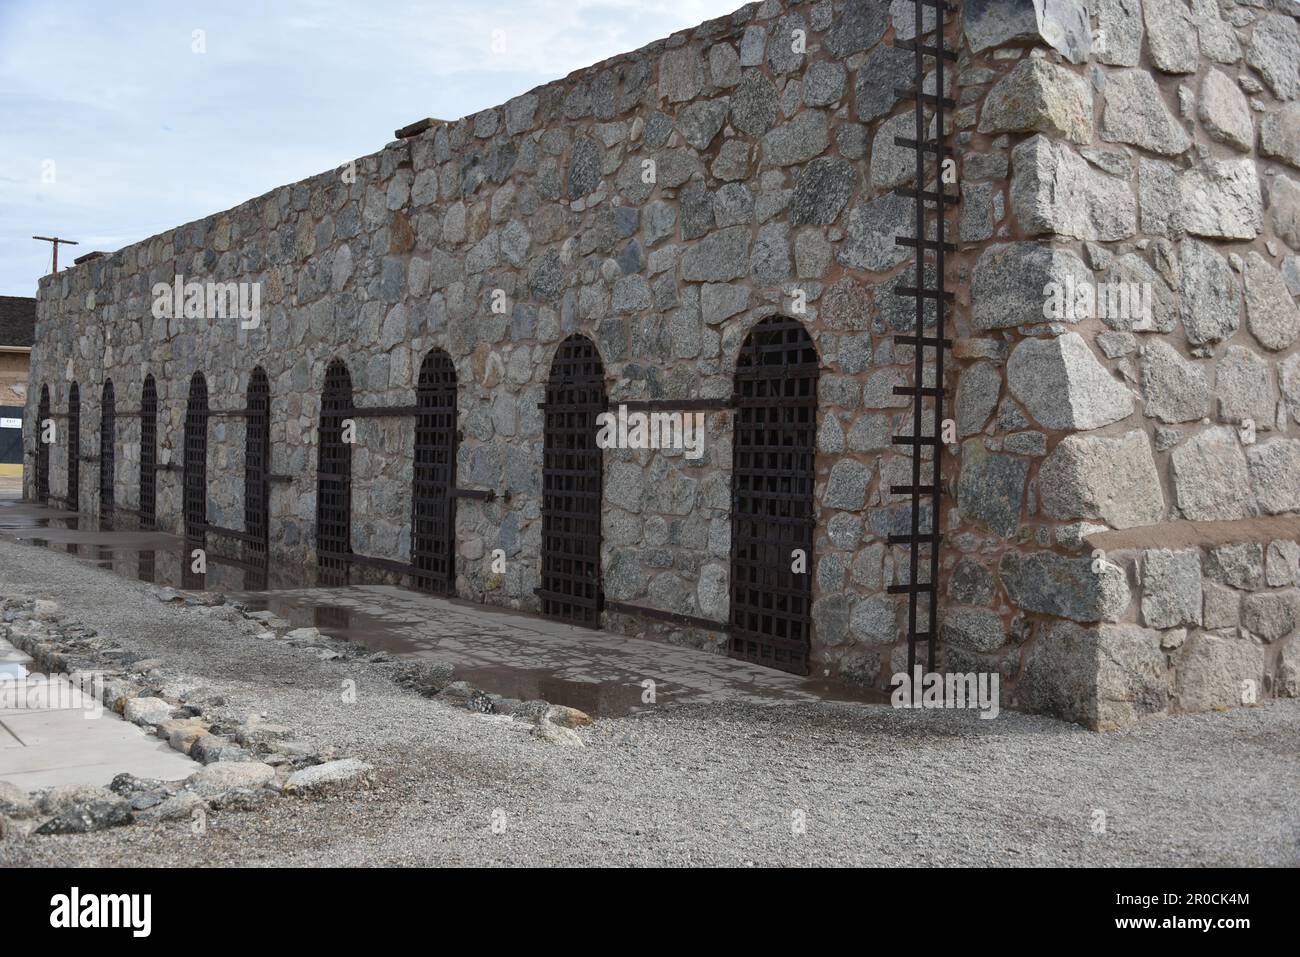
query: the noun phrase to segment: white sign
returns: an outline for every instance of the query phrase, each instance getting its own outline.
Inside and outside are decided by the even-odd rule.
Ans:
[[[22,425],[22,420],[19,418],[6,418],[0,417],[0,428],[15,429],[21,429]]]

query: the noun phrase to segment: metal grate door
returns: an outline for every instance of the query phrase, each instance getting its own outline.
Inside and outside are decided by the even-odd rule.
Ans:
[[[815,518],[814,501],[818,360],[815,347],[801,324],[791,319],[774,316],[754,326],[741,349],[734,379],[735,429],[733,442],[730,655],[796,674],[808,674],[811,627],[811,583]],[[803,553],[802,571],[795,571],[797,549]]]
[[[185,535],[187,542],[201,544],[205,541],[207,518],[207,441],[209,410],[207,386],[202,373],[196,372],[191,379],[184,428],[184,513]]]
[[[592,341],[575,333],[560,344],[552,364],[545,394],[544,413],[542,584],[538,591],[545,615],[587,627],[599,627],[602,600],[600,564],[602,485],[602,453],[597,444],[596,417],[607,409],[603,365]]]
[[[156,461],[157,439],[157,396],[155,380],[152,375],[146,375],[142,391],[141,410],[139,476],[139,511],[142,525],[153,526],[156,522]]]
[[[67,439],[67,492],[66,503],[68,510],[79,512],[80,455],[80,396],[78,384],[74,382],[70,387],[68,404]]]
[[[36,501],[43,505],[48,503],[49,495],[49,445],[44,441],[45,423],[50,417],[50,399],[48,386],[42,386],[36,425],[36,472],[35,493]]]
[[[318,563],[321,568],[333,572],[346,572],[350,561],[351,491],[351,446],[343,440],[343,423],[351,414],[353,405],[352,384],[347,367],[336,359],[327,368],[322,396],[319,430],[317,500],[317,545]]]
[[[413,483],[412,552],[416,588],[445,594],[455,589],[455,500],[451,493],[455,485],[457,446],[457,380],[453,363],[447,353],[436,349],[426,355],[418,378]]]
[[[252,560],[265,560],[268,548],[269,531],[270,413],[269,381],[263,369],[258,367],[251,372],[247,393],[246,437],[245,442],[244,529],[250,538],[245,541],[246,557]]]
[[[99,457],[100,474],[99,487],[101,520],[107,519],[115,504],[114,482],[115,474],[115,393],[112,381],[107,379],[102,390]]]

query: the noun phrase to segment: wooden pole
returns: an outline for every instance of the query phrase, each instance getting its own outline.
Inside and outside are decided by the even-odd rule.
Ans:
[[[75,245],[79,242],[55,237],[51,237],[33,236],[32,238],[38,240],[51,242],[53,247],[52,274],[58,272],[58,248],[60,243],[71,245]]]

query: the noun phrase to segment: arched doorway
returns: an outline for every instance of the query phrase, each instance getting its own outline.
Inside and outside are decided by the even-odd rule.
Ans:
[[[319,428],[316,534],[318,565],[324,570],[345,575],[350,563],[351,545],[351,444],[345,440],[343,421],[349,418],[353,405],[352,383],[346,364],[334,359],[327,368],[322,396]]]
[[[246,455],[244,493],[244,529],[250,539],[247,543],[250,558],[265,560],[269,538],[269,491],[270,451],[269,382],[265,371],[259,366],[252,371],[248,383],[245,449]]]
[[[455,591],[455,501],[452,495],[455,484],[457,447],[457,378],[452,360],[446,352],[435,348],[424,358],[418,378],[413,477],[411,556],[417,589],[442,593]]]
[[[48,504],[49,494],[49,446],[45,439],[45,423],[51,418],[49,387],[44,384],[41,388],[36,426],[36,468],[35,497],[37,502],[43,505]]]
[[[101,521],[108,520],[115,505],[115,393],[111,379],[105,381],[102,392],[101,405],[99,464],[100,469],[99,488]]]
[[[603,364],[594,344],[587,337],[575,333],[560,343],[553,361],[545,393],[544,414],[542,568],[540,595],[544,615],[587,627],[599,627],[601,606],[600,561],[603,454],[597,444],[596,417],[607,409]]]
[[[72,382],[69,392],[67,431],[68,429],[66,473],[67,481],[66,506],[70,511],[79,511],[80,455],[80,396],[78,383]]]
[[[156,522],[157,403],[157,393],[154,377],[150,374],[145,377],[142,391],[141,410],[139,477],[139,503],[141,525],[153,526]]]
[[[209,410],[208,393],[205,379],[201,372],[197,372],[191,377],[184,426],[184,515],[185,535],[187,542],[201,545],[205,540],[207,520],[207,442]]]
[[[818,366],[816,347],[800,322],[773,316],[757,324],[747,336],[738,357],[734,381],[735,426],[733,443],[731,568],[730,655],[789,672],[807,675],[811,627],[811,584],[815,519],[814,497]]]

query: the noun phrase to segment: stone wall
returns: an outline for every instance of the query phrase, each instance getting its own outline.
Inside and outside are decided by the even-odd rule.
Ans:
[[[962,274],[970,283],[956,350],[961,367],[954,414],[963,440],[949,525],[946,637],[950,660],[1000,666],[1017,704],[1105,727],[1123,726],[1146,714],[1231,707],[1276,693],[1296,694],[1300,644],[1295,637],[1300,580],[1300,442],[1293,429],[1300,416],[1300,265],[1300,7],[1288,0],[1095,0],[1089,12],[1069,2],[1036,17],[1031,3],[967,4],[957,137],[962,158]],[[1113,281],[1151,290],[1150,309],[1044,310],[1047,286],[1103,288]]]

